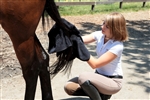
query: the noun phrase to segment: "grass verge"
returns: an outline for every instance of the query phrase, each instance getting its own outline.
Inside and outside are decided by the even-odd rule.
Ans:
[[[59,7],[59,11],[62,16],[74,15],[78,15],[93,14],[103,13],[118,12],[135,12],[139,11],[150,10],[150,2],[146,2],[146,3],[145,7],[142,7],[142,2],[137,2],[139,3],[123,3],[122,8],[121,10],[119,7],[119,3],[109,4],[97,5],[95,6],[93,11],[92,12],[91,7],[90,5],[76,6],[77,5],[73,6],[61,6]]]

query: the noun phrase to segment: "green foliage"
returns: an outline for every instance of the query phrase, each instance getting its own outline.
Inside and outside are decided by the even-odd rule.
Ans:
[[[143,2],[142,4],[142,2],[135,3],[131,3],[132,2],[128,3],[123,3],[122,5],[122,9],[119,8],[119,3],[109,4],[107,4],[95,5],[93,12],[91,9],[91,5],[85,5],[75,6],[77,5],[73,6],[60,6],[59,9],[60,14],[64,16],[69,15],[79,15],[92,14],[103,13],[118,12],[129,12],[133,11],[132,12],[144,10],[150,10],[150,2],[146,2],[146,3],[145,7],[142,7]]]

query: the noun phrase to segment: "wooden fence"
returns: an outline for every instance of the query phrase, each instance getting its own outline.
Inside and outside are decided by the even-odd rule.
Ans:
[[[106,4],[111,4],[117,2],[121,3],[119,4],[119,8],[122,8],[123,3],[126,2],[142,2],[143,3],[142,7],[144,7],[147,1],[148,3],[150,0],[95,0],[97,1],[93,0],[55,0],[55,2],[58,8],[60,7],[58,6],[64,6],[79,5],[91,5],[91,10],[94,10],[95,5]]]
[[[143,7],[144,7],[146,3],[146,2],[150,2],[150,0],[122,0],[120,3],[119,8],[123,8],[122,7],[123,2],[143,2],[142,8]]]

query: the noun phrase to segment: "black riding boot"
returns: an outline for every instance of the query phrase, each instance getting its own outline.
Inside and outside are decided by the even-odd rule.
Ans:
[[[100,93],[102,100],[106,100],[110,99],[112,95],[108,95]]]
[[[82,90],[84,89],[80,88],[78,89],[71,95],[76,96],[89,96]]]
[[[100,95],[97,89],[91,84],[89,80],[87,81],[85,81],[81,86],[85,93],[89,96],[91,100],[102,100]]]

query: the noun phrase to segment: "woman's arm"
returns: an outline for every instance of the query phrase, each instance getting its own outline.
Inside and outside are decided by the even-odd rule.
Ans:
[[[117,57],[118,56],[113,53],[109,51],[106,52],[106,53],[101,56],[97,59],[92,56],[90,56],[90,58],[87,62],[91,67],[92,68],[94,69],[105,65],[109,63]]]
[[[90,35],[82,36],[82,38],[85,44],[87,44],[95,41],[95,40],[92,34],[88,34]]]

